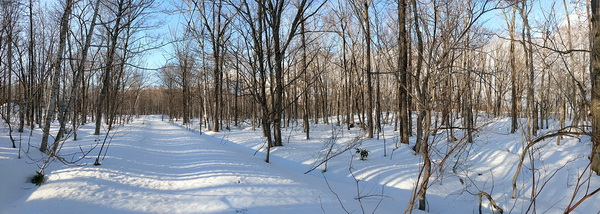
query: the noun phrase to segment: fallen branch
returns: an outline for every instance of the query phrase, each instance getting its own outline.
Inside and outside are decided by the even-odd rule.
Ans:
[[[570,127],[565,127],[556,131],[555,132],[543,135],[533,140],[530,140],[528,136],[528,142],[520,156],[519,162],[514,176],[513,175],[512,185],[513,189],[512,196],[513,199],[516,198],[516,183],[522,167],[523,161],[524,163],[525,154],[527,154],[528,150],[532,147],[537,143],[549,138],[560,136],[564,136],[579,135],[583,134],[585,135],[589,135],[588,133],[583,130],[582,128],[569,126]],[[573,128],[580,129],[582,130],[578,132],[568,131]]]
[[[313,171],[318,168],[322,165],[327,163],[327,162],[335,157],[340,155],[353,148],[357,145],[361,144],[363,141],[364,133],[362,133],[354,138],[347,146],[340,151],[333,154],[334,155],[329,155],[323,160],[319,163],[304,173],[305,174],[307,174]]]
[[[493,209],[497,210],[499,213],[503,213],[503,209],[499,207],[492,197],[487,193],[482,191],[479,193],[475,195],[479,197],[479,214],[483,213],[482,212],[482,197],[485,196],[491,204]]]

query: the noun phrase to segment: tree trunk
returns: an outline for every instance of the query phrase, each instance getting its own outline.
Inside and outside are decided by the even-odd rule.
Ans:
[[[536,105],[535,98],[534,90],[535,82],[533,59],[533,51],[531,37],[531,32],[528,19],[527,2],[528,1],[524,0],[520,9],[521,17],[523,21],[522,44],[525,51],[525,62],[526,68],[528,72],[527,97],[527,102],[528,122],[530,129],[532,135],[537,135],[538,125],[538,116],[535,105]]]
[[[424,161],[423,170],[421,179],[422,179],[419,190],[417,194],[418,200],[419,200],[418,209],[423,211],[426,210],[427,204],[426,197],[426,193],[428,189],[428,182],[431,175],[431,161],[429,156],[429,152],[428,137],[429,133],[426,133],[426,135],[425,139],[422,143],[422,147],[421,151]]]
[[[7,63],[6,67],[9,69],[6,71],[7,75],[7,84],[5,85],[6,89],[6,119],[5,121],[10,127],[12,118],[12,113],[14,109],[14,104],[12,98],[12,86],[13,88],[12,82],[13,76],[12,78],[13,70],[13,47],[16,43],[13,37],[15,33],[14,30],[16,24],[14,19],[13,21],[13,13],[15,13],[14,9],[15,5],[14,4],[9,2],[9,4],[13,4],[9,6],[11,11],[6,15],[8,24],[6,27],[7,33],[7,40],[5,44],[7,47]],[[12,128],[8,131],[12,133]],[[13,148],[15,146],[13,140]]]
[[[591,35],[593,36],[592,40],[590,57],[591,69],[590,69],[592,85],[591,103],[592,125],[592,141],[593,145],[590,157],[591,161],[591,168],[596,174],[600,176],[600,0],[591,0],[591,6],[592,14],[591,19],[592,27],[592,31]]]
[[[370,26],[369,9],[369,5],[368,1],[364,1],[364,23],[365,21],[364,37],[366,45],[365,68],[365,73],[367,80],[367,107],[366,111],[367,115],[367,138],[373,138],[374,131],[373,116],[373,91],[371,73],[371,39]]]
[[[28,98],[26,106],[27,110],[27,118],[30,129],[34,128],[33,116],[34,112],[34,92],[33,94],[34,83],[35,67],[36,69],[35,62],[34,52],[35,44],[35,38],[33,28],[34,27],[33,20],[33,0],[29,0],[29,45],[28,49],[29,59],[29,72],[28,83],[27,96]]]
[[[217,132],[219,132],[220,128],[220,106],[221,102],[220,98],[221,88],[221,80],[220,57],[219,48],[215,46],[219,45],[217,44],[213,45],[214,49],[214,54],[213,52],[215,63],[213,71],[214,85],[214,99],[213,120],[213,124],[212,131]]]
[[[400,76],[399,81],[400,81],[399,88],[399,104],[400,138],[400,142],[404,144],[409,144],[409,124],[408,87],[408,34],[406,28],[406,9],[407,5],[406,0],[398,0],[398,18],[399,24],[398,47],[399,56],[398,57],[398,71]]]
[[[283,58],[284,53],[280,45],[280,36],[279,38],[280,26],[278,25],[273,27],[274,52],[275,68],[274,70],[275,74],[275,92],[274,96],[273,117],[273,122],[274,146],[282,146],[281,118],[283,110],[283,74],[284,70],[283,65]]]
[[[50,101],[46,109],[46,115],[44,124],[43,131],[42,139],[40,147],[40,151],[46,153],[48,148],[47,147],[48,140],[51,123],[54,117],[55,110],[54,110],[58,99],[59,81],[62,71],[61,66],[63,58],[62,57],[65,50],[67,33],[69,30],[69,17],[70,17],[73,5],[73,0],[66,0],[65,8],[60,21],[60,29],[58,49],[54,60],[51,67],[54,71],[52,78],[52,88],[50,97]],[[56,140],[60,140],[57,136]],[[56,154],[50,154],[51,156]]]
[[[308,96],[310,88],[309,87],[309,83],[307,59],[306,46],[306,37],[305,24],[303,21],[301,24],[301,34],[302,56],[302,69],[304,80],[304,96],[303,101],[304,101],[303,124],[303,131],[306,135],[306,139],[310,139],[310,135],[309,112],[309,96]]]
[[[517,115],[517,106],[518,102],[517,93],[517,83],[516,85],[517,78],[515,48],[515,25],[516,9],[513,7],[512,12],[511,20],[509,24],[510,44],[509,56],[511,71],[511,129],[510,133],[514,133],[517,129],[518,124],[517,123],[518,118]]]
[[[94,29],[96,24],[96,19],[98,15],[99,7],[100,0],[96,0],[94,8],[94,14],[92,18],[91,25],[86,35],[85,42],[82,52],[82,57],[77,66],[76,74],[72,87],[68,103],[61,108],[59,114],[59,121],[60,127],[55,139],[53,146],[53,152],[55,152],[58,147],[58,144],[63,137],[65,132],[66,123],[66,119],[77,97],[76,97],[83,74],[87,58],[87,54],[90,47]]]
[[[415,70],[415,84],[422,84],[420,87],[416,86],[418,93],[419,99],[422,105],[419,108],[419,112],[417,116],[416,139],[416,144],[413,150],[417,152],[421,149],[419,148],[423,140],[423,121],[426,117],[425,102],[424,104],[426,98],[424,90],[426,90],[428,85],[426,80],[421,83],[420,78],[422,66],[424,59],[424,48],[421,30],[420,31],[419,24],[419,17],[417,11],[417,5],[416,0],[412,0],[412,8],[415,31],[417,38],[417,62]]]
[[[110,43],[106,60],[105,71],[103,75],[103,84],[100,95],[98,100],[96,109],[95,128],[94,135],[99,135],[102,119],[102,114],[104,109],[104,105],[107,97],[109,88],[111,84],[111,80],[112,76],[111,73],[113,69],[113,63],[115,59],[115,55],[117,47],[116,46],[121,29],[120,23],[123,17],[124,4],[124,0],[120,0],[118,3],[118,8],[115,23],[111,32],[110,33],[111,36]]]

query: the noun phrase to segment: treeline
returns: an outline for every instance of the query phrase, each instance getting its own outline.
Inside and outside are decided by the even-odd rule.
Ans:
[[[308,139],[310,123],[334,123],[363,127],[370,139],[377,135],[384,124],[393,125],[398,132],[402,143],[409,143],[409,136],[416,136],[416,152],[425,146],[430,132],[441,129],[448,130],[448,138],[452,139],[456,130],[467,130],[469,143],[479,117],[511,117],[511,133],[521,130],[534,137],[540,129],[547,129],[554,120],[560,125],[554,129],[573,127],[589,130],[590,94],[592,84],[588,72],[590,61],[590,1],[553,1],[551,5],[541,1],[376,1],[364,0],[342,1],[251,1],[247,0],[195,1],[181,1],[177,6],[184,20],[179,33],[174,33],[173,59],[162,69],[160,74],[166,96],[162,103],[166,105],[164,113],[188,123],[191,118],[200,118],[203,126],[214,131],[238,125],[241,120],[248,120],[253,127],[261,127],[270,146],[281,146],[281,127],[302,125]],[[525,118],[526,123],[520,125],[519,118]]]
[[[160,72],[166,94],[167,114],[187,124],[191,118],[198,118],[205,128],[216,131],[238,125],[241,120],[248,120],[253,127],[261,127],[269,148],[282,145],[281,128],[300,125],[309,139],[311,123],[337,123],[346,127],[361,126],[369,139],[378,136],[384,125],[392,125],[399,135],[399,142],[409,144],[410,135],[415,137],[414,149],[424,160],[422,179],[414,189],[419,208],[425,210],[427,186],[434,167],[429,154],[434,135],[442,130],[450,141],[455,141],[455,133],[466,133],[465,142],[473,142],[479,117],[511,118],[510,133],[522,132],[526,137],[528,146],[546,137],[537,135],[540,129],[560,130],[556,136],[559,145],[562,134],[585,134],[593,136],[592,170],[600,172],[599,146],[589,113],[598,114],[591,106],[590,92],[593,86],[588,71],[591,60],[590,34],[594,29],[589,16],[594,5],[586,1],[522,1],[417,1],[413,0],[389,1],[355,0],[348,1],[284,0],[260,1],[241,0],[199,1],[182,1],[178,8],[184,18],[180,34],[174,36],[173,58]]]

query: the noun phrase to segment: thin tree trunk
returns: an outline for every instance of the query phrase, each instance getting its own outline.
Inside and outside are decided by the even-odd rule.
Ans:
[[[371,39],[370,26],[369,9],[369,5],[368,1],[364,1],[364,23],[365,21],[364,37],[366,45],[365,68],[365,73],[367,80],[367,110],[366,108],[367,116],[367,138],[373,138],[374,131],[373,116],[373,91],[371,73]]]
[[[46,115],[44,124],[43,131],[42,139],[40,147],[40,151],[46,153],[48,148],[48,140],[51,123],[54,117],[55,110],[54,109],[58,99],[59,81],[62,71],[61,66],[63,58],[63,54],[65,50],[67,33],[69,30],[69,22],[72,9],[73,5],[73,0],[67,0],[66,2],[64,11],[61,17],[60,26],[59,42],[56,57],[53,62],[51,67],[54,71],[52,78],[52,88],[50,97],[50,101],[46,109]],[[55,155],[55,149],[50,155],[51,156]],[[60,140],[57,136],[55,140]]]
[[[60,127],[55,139],[53,146],[53,152],[55,152],[58,146],[58,144],[63,137],[65,132],[66,123],[66,119],[74,103],[77,98],[77,93],[79,90],[79,86],[83,75],[88,53],[92,38],[94,29],[96,24],[96,19],[98,15],[99,7],[100,0],[96,0],[94,8],[94,14],[92,18],[91,25],[86,35],[85,42],[84,46],[82,50],[82,57],[77,66],[76,75],[72,87],[68,103],[60,109],[59,121]]]
[[[424,130],[423,139],[415,146],[419,148],[418,149],[417,153],[421,153],[424,161],[422,170],[421,179],[422,179],[417,193],[417,197],[419,201],[418,210],[425,210],[427,206],[426,195],[428,188],[428,182],[431,175],[431,162],[429,154],[429,148],[428,141],[430,133],[429,128],[431,125],[431,110],[424,110],[424,112],[419,115],[422,119],[423,127],[426,127],[427,130]]]
[[[523,21],[522,44],[525,51],[525,63],[528,74],[527,97],[527,111],[529,116],[528,119],[528,123],[530,126],[530,130],[532,135],[537,135],[538,125],[538,116],[535,105],[535,102],[534,85],[535,87],[534,78],[533,52],[531,36],[531,32],[528,19],[527,2],[528,1],[524,0],[520,9],[521,17]]]
[[[34,51],[35,45],[35,38],[33,28],[34,27],[33,20],[33,0],[29,0],[29,45],[28,49],[29,57],[29,75],[28,84],[29,84],[27,92],[28,98],[29,100],[27,101],[26,108],[28,109],[27,116],[28,122],[31,129],[35,128],[34,127],[33,117],[34,111],[34,100],[35,100],[33,91],[34,83],[35,63]]]
[[[104,109],[104,105],[107,98],[112,76],[111,73],[113,69],[113,63],[115,59],[116,46],[121,29],[120,23],[123,17],[124,4],[124,0],[120,0],[118,3],[118,8],[116,16],[115,24],[111,32],[110,46],[108,50],[107,60],[105,67],[105,71],[103,75],[103,84],[99,98],[97,103],[95,123],[95,128],[94,135],[99,135],[102,119],[102,113]]]
[[[518,118],[517,117],[517,106],[518,102],[517,93],[517,77],[515,49],[515,28],[516,9],[512,8],[511,20],[509,24],[510,44],[509,56],[511,71],[511,129],[510,133],[514,133],[517,129],[518,124],[517,123]]]
[[[303,21],[301,24],[301,31],[302,53],[302,69],[304,80],[304,97],[303,101],[304,101],[303,124],[303,131],[306,135],[306,139],[310,139],[310,135],[309,112],[309,95],[308,97],[309,91],[309,83],[307,59],[306,46],[306,37],[305,24]]]
[[[600,177],[600,0],[591,0],[591,6],[592,14],[591,19],[593,39],[591,45],[590,61],[591,67],[590,71],[591,73],[592,88],[591,101],[592,127],[592,140],[593,144],[590,157],[591,163],[591,169]]]

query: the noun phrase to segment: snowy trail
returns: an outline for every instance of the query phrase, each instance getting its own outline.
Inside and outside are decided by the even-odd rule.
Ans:
[[[93,158],[87,166],[77,167],[56,166],[49,174],[47,183],[38,188],[32,188],[32,192],[7,209],[0,208],[0,213],[200,213],[323,213],[323,207],[329,213],[337,213],[342,211],[339,205],[330,192],[322,192],[328,188],[315,177],[291,172],[263,161],[246,153],[220,144],[213,138],[188,131],[176,125],[162,121],[157,117],[149,117],[144,121],[138,121],[125,127],[122,132],[128,134],[115,137],[107,156],[100,166],[92,166]]]
[[[320,124],[311,128],[314,138],[306,140],[302,132],[292,128],[286,130],[289,142],[272,150],[271,164],[264,163],[264,154],[252,155],[264,144],[260,131],[242,127],[229,132],[207,133],[201,136],[196,126],[189,129],[178,124],[161,121],[160,116],[149,116],[117,129],[107,155],[100,166],[92,166],[99,147],[81,162],[82,166],[68,166],[55,162],[46,171],[48,182],[39,188],[28,182],[27,177],[32,176],[37,167],[40,154],[35,147],[25,147],[24,151],[31,150],[21,159],[16,158],[19,150],[9,147],[8,136],[0,136],[0,214],[42,213],[47,214],[86,213],[256,213],[266,214],[325,213],[330,214],[347,213],[402,213],[408,205],[422,161],[407,145],[386,156],[382,146],[386,141],[370,139],[362,142],[361,147],[371,151],[367,161],[358,161],[351,150],[329,161],[326,174],[316,170],[307,175],[303,174],[329,150],[322,149],[331,138],[334,126]],[[562,213],[567,206],[577,184],[577,179],[589,162],[586,156],[591,145],[590,139],[564,138],[559,146],[552,139],[536,148],[536,183],[542,185],[532,185],[532,170],[523,170],[518,181],[520,195],[517,200],[510,198],[511,182],[522,144],[519,136],[507,134],[510,124],[508,118],[494,123],[487,129],[501,131],[484,133],[469,149],[470,156],[453,159],[454,164],[460,162],[458,174],[446,171],[445,176],[432,179],[427,198],[430,213],[479,213],[478,198],[466,192],[484,191],[489,193],[507,213],[526,213],[531,204],[529,194],[536,188],[543,193],[536,199],[538,211],[546,213]],[[61,155],[92,148],[101,137],[92,135],[94,126],[88,125],[80,127],[78,134],[80,141],[67,141]],[[574,213],[598,213],[598,194],[581,204]],[[338,148],[351,141],[359,128],[344,133],[336,140]],[[41,130],[35,129],[31,138],[24,137],[23,145],[36,145],[41,139]],[[590,190],[598,188],[598,176],[591,176]],[[484,212],[491,213],[489,202],[483,201]],[[445,151],[444,142],[438,142],[436,151]],[[388,152],[392,150],[393,145],[388,138]],[[576,200],[585,194],[580,192]],[[414,209],[413,213],[425,213]],[[388,127],[388,134],[394,132]],[[322,177],[327,177],[328,185]]]

